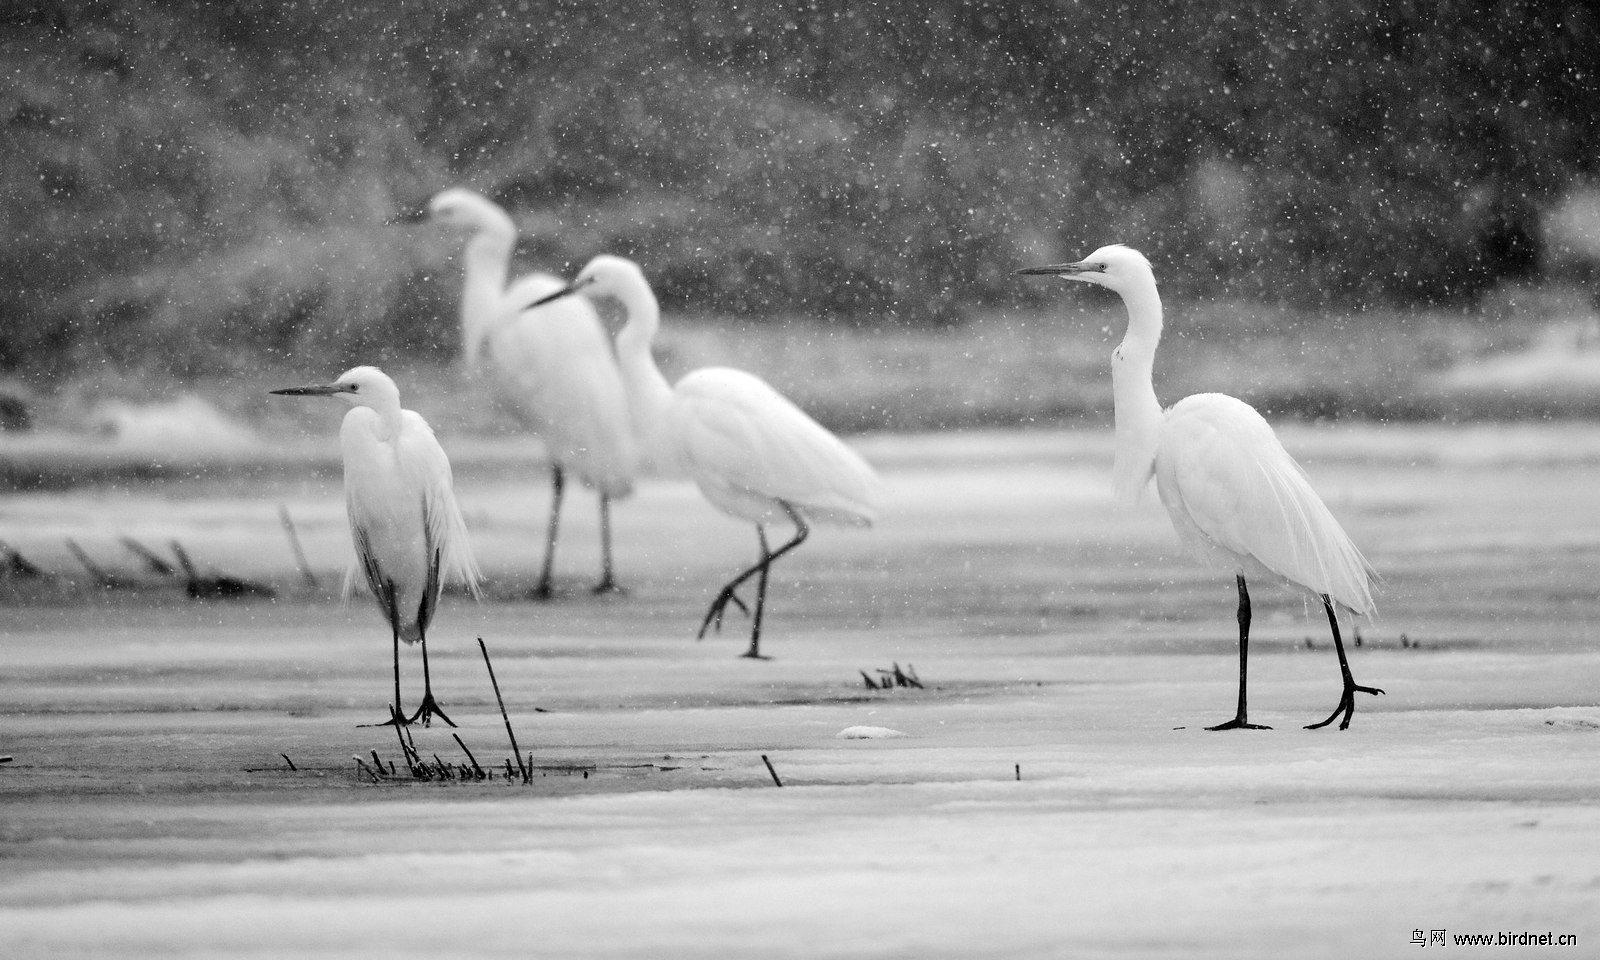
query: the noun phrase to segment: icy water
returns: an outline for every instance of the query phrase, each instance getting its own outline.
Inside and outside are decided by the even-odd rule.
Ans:
[[[186,956],[915,957],[1410,956],[1436,935],[1477,955],[1588,956],[1600,937],[1600,496],[1600,443],[1586,426],[1511,429],[1285,429],[1317,487],[1383,575],[1380,617],[1349,650],[1356,679],[1387,691],[1360,701],[1350,730],[1303,731],[1335,706],[1339,674],[1320,613],[1283,588],[1256,588],[1250,715],[1272,731],[1209,733],[1200,728],[1232,716],[1235,670],[1232,580],[1179,556],[1158,504],[1124,516],[1110,510],[1107,438],[1087,432],[865,438],[859,446],[885,472],[891,506],[872,532],[821,530],[774,575],[764,663],[742,659],[742,620],[698,644],[693,629],[719,581],[754,558],[754,533],[711,511],[687,485],[653,482],[615,512],[624,598],[593,599],[593,499],[571,496],[561,555],[565,600],[543,606],[515,598],[530,582],[547,500],[538,468],[463,446],[456,479],[494,591],[489,604],[449,598],[432,635],[435,690],[460,727],[416,731],[417,754],[460,770],[469,748],[493,780],[412,780],[393,731],[356,725],[380,718],[390,693],[388,636],[365,599],[342,608],[331,595],[347,546],[336,476],[280,469],[249,476],[10,495],[0,502],[5,539],[38,565],[84,580],[64,537],[137,588],[90,593],[65,582],[17,585],[0,625],[0,845],[0,956]],[[278,600],[195,604],[139,566],[120,534],[157,548],[176,538],[208,568],[273,585]],[[486,642],[531,778],[503,778],[510,747],[475,638]],[[1468,947],[1454,937],[1529,933],[1576,937],[1577,945]],[[277,517],[287,504],[321,587],[303,587]],[[898,666],[923,685],[868,689]],[[406,652],[407,696],[421,683],[414,650]]]

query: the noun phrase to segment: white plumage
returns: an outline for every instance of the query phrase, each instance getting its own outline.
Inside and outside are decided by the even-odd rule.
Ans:
[[[744,656],[758,657],[767,575],[772,561],[800,544],[808,536],[810,522],[865,526],[875,521],[881,496],[877,474],[859,455],[757,376],[735,369],[715,366],[692,371],[670,387],[654,362],[651,346],[659,325],[659,306],[638,265],[619,257],[601,256],[588,263],[574,281],[547,301],[581,291],[590,297],[615,297],[627,312],[627,322],[615,340],[638,447],[665,474],[690,476],[711,503],[728,514],[756,524],[762,559],[728,583],[710,606],[699,633],[720,622],[728,603],[744,606],[734,592],[749,577],[759,576],[750,647]],[[785,519],[796,526],[796,536],[774,551],[767,548],[764,525]]]
[[[709,501],[729,514],[761,525],[788,519],[781,505],[788,502],[810,521],[843,525],[869,526],[877,516],[877,476],[855,452],[760,378],[739,369],[712,367],[696,370],[682,377],[674,387],[669,425],[686,469]]]
[[[1338,624],[1336,604],[1364,616],[1376,612],[1370,588],[1374,572],[1258,412],[1234,397],[1212,393],[1188,396],[1163,412],[1153,390],[1153,361],[1162,330],[1162,308],[1149,260],[1125,245],[1102,247],[1080,262],[1024,269],[1021,274],[1059,276],[1107,287],[1123,297],[1129,319],[1125,337],[1113,353],[1112,368],[1117,441],[1114,473],[1119,502],[1135,502],[1152,478],[1181,542],[1200,557],[1235,573],[1239,597],[1240,673],[1236,718],[1211,729],[1260,728],[1248,721],[1246,691],[1250,613],[1247,577],[1286,581],[1321,598],[1332,630],[1344,685],[1339,705],[1321,727],[1343,714],[1340,729],[1347,728],[1354,710],[1354,692],[1382,693],[1353,683]]]
[[[462,516],[455,499],[450,464],[427,422],[416,412],[402,408],[395,382],[375,367],[363,366],[349,370],[332,383],[274,390],[275,394],[335,396],[353,406],[345,415],[340,430],[347,512],[356,558],[346,582],[346,593],[353,587],[354,571],[358,569],[391,627],[394,639],[395,698],[390,723],[428,722],[434,714],[450,723],[433,698],[427,663],[426,635],[444,582],[453,579],[477,596],[479,576]],[[401,641],[422,644],[425,686],[424,704],[408,719],[401,706],[398,647]]]
[[[464,282],[461,306],[463,358],[469,368],[487,367],[496,397],[542,438],[552,464],[552,500],[542,572],[534,595],[547,599],[552,593],[554,557],[565,476],[569,471],[600,496],[602,575],[595,592],[615,590],[609,519],[610,502],[632,494],[637,463],[624,390],[611,345],[593,307],[580,297],[536,307],[535,303],[565,285],[554,276],[536,272],[511,281],[508,273],[517,230],[504,209],[471,190],[453,188],[437,194],[429,204],[429,218],[471,232],[464,253]]]
[[[1193,552],[1237,573],[1290,582],[1319,597],[1325,594],[1357,614],[1370,615],[1376,611],[1371,592],[1372,569],[1309,483],[1302,468],[1283,447],[1266,421],[1249,405],[1228,395],[1209,393],[1187,397],[1165,411],[1154,467],[1158,493],[1181,539]]]

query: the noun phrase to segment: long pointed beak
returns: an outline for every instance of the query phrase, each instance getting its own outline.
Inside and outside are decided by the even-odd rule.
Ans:
[[[538,307],[554,301],[577,293],[584,287],[593,282],[591,278],[580,277],[565,286],[530,303],[529,308]]]
[[[1038,275],[1075,277],[1085,273],[1104,272],[1104,265],[1087,261],[1039,266],[1024,268],[1015,271],[1015,275]]]
[[[326,396],[342,392],[346,389],[337,383],[317,384],[269,390],[270,394],[292,396]]]

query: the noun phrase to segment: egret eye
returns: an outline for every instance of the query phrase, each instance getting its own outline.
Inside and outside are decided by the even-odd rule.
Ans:
[[[349,392],[355,393],[359,391],[359,384],[353,383],[348,386]]]

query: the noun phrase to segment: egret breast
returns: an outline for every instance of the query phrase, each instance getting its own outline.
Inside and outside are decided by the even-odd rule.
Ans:
[[[377,414],[360,406],[347,413],[341,432],[347,512],[360,567],[375,598],[381,603],[384,582],[393,582],[396,593],[396,604],[407,639],[415,640],[415,626],[430,568],[423,513],[424,492],[400,468],[394,438],[382,439]]]
[[[637,458],[622,381],[610,345],[592,307],[579,298],[569,298],[521,314],[489,332],[489,352],[495,367],[498,394],[542,437],[552,459],[577,475],[581,481],[616,499],[631,494]]]

